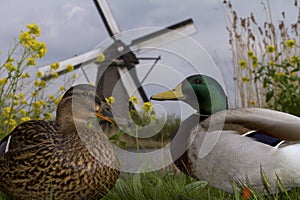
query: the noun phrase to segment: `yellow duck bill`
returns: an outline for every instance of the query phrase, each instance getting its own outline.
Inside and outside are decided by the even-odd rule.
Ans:
[[[171,90],[157,94],[156,94],[152,96],[151,95],[151,100],[163,101],[166,100],[183,100],[185,99],[185,95],[182,92],[182,84],[179,84],[177,87]]]
[[[102,114],[97,112],[96,115],[97,117],[105,121],[107,121],[114,124],[116,123],[113,119],[107,116],[105,116]]]

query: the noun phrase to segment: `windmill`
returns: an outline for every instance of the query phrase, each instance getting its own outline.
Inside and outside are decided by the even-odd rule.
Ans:
[[[133,95],[139,99],[139,103],[134,105],[137,111],[143,103],[149,101],[147,96],[136,73],[136,66],[141,59],[137,57],[130,49],[134,46],[138,49],[142,49],[149,44],[158,46],[178,39],[196,32],[196,30],[192,18],[146,35],[132,40],[130,44],[125,44],[122,40],[118,39],[121,33],[116,22],[109,6],[106,0],[93,0],[108,33],[113,42],[106,50],[98,49],[93,50],[60,62],[60,69],[57,74],[62,74],[67,73],[66,66],[68,64],[72,64],[74,69],[83,68],[90,65],[95,65],[98,56],[102,53],[105,55],[105,62],[97,63],[98,70],[96,86],[97,84],[97,90],[101,90],[106,97],[117,94],[116,102],[114,103],[114,107],[122,116],[126,116],[128,112],[128,98]],[[49,65],[38,68],[40,71],[45,72],[49,69]],[[156,58],[143,58],[146,59],[154,59],[154,64],[160,59],[160,55]],[[47,80],[51,78],[51,76],[44,76],[43,79]],[[174,34],[174,32],[179,32],[183,34]]]

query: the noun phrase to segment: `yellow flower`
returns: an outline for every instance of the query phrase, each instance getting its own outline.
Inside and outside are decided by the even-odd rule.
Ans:
[[[62,91],[66,90],[65,89],[65,87],[64,86],[60,86],[59,90]]]
[[[248,77],[244,76],[242,76],[242,82],[245,83],[249,82],[250,81]]]
[[[57,105],[58,105],[60,101],[57,99],[53,102]]]
[[[30,78],[30,74],[27,72],[22,74],[21,73],[21,78],[25,79],[26,78]]]
[[[276,66],[274,65],[276,64],[272,61],[269,61],[271,62],[268,62],[268,66],[269,65],[272,67]]]
[[[239,61],[239,65],[241,69],[243,69],[247,68],[247,64],[246,60],[243,59]]]
[[[20,43],[26,47],[29,47],[32,42],[34,39],[28,32],[24,32],[22,30],[19,36],[19,39]]]
[[[76,79],[77,78],[77,74],[74,73],[72,77],[74,78],[72,79]]]
[[[8,94],[8,97],[13,99],[15,97],[13,93],[9,93],[11,94]]]
[[[295,72],[290,72],[290,76],[292,77],[296,77],[297,75],[297,73]]]
[[[54,70],[55,70],[59,69],[60,65],[59,62],[57,62],[53,64],[50,64],[50,68]]]
[[[74,70],[74,66],[70,64],[69,64],[65,67],[67,67],[67,71],[70,72]]]
[[[36,108],[40,108],[41,104],[41,102],[39,101],[35,101],[33,104],[34,107]]]
[[[54,95],[50,95],[48,96],[51,101],[54,101],[55,99]]]
[[[153,105],[149,102],[145,102],[142,107],[142,108],[144,111],[144,112],[148,113],[152,112],[153,108]]]
[[[29,58],[28,57],[26,65],[29,66],[36,66],[36,61],[34,57],[33,56]]]
[[[252,59],[252,67],[255,68],[258,66],[258,57],[257,56],[253,56]]]
[[[44,113],[44,118],[47,120],[52,120],[52,114],[50,113]]]
[[[36,57],[41,58],[45,56],[47,52],[47,48],[45,43],[41,42],[39,42],[37,48],[36,46],[36,50],[37,54]]]
[[[285,44],[287,47],[292,48],[296,45],[296,41],[292,39],[290,39],[286,41]]]
[[[42,80],[40,84],[40,87],[46,87],[46,81]]]
[[[21,113],[19,114],[26,115],[27,111],[25,109],[22,109],[18,112]]]
[[[56,105],[58,105],[62,98],[62,96],[59,97],[54,101]]]
[[[284,76],[286,76],[285,72],[280,72],[276,71],[275,74],[275,76],[279,77]]]
[[[154,114],[153,114],[150,116],[152,121],[157,121],[157,116]]]
[[[275,51],[275,47],[273,45],[269,45],[268,47],[267,45],[266,52],[269,53],[273,53]]]
[[[247,52],[247,54],[251,59],[254,55],[254,52],[250,50]]]
[[[27,101],[23,100],[21,100],[20,104],[25,105],[29,104],[28,103]]]
[[[249,104],[251,105],[249,106],[255,106],[256,104],[257,103],[253,100],[250,100]]]
[[[292,59],[290,59],[293,64],[297,64],[299,61],[299,57],[295,55],[290,58]]]
[[[132,95],[129,99],[130,102],[134,104],[138,104],[138,100],[137,97],[133,96]]]
[[[14,58],[10,57],[9,57],[6,62],[14,62],[15,61]]]
[[[30,45],[33,51],[34,50],[35,52],[39,52],[41,49],[45,48],[46,44],[45,46],[45,43],[35,40],[34,39],[31,43],[31,45]]]
[[[20,101],[16,100],[14,101],[13,102],[14,107],[15,106],[19,104],[19,102]]]
[[[35,91],[34,91],[31,93],[33,97],[36,97],[37,96],[37,92]]]
[[[31,121],[30,120],[32,119],[28,116],[23,117],[21,118],[21,122]]]
[[[11,111],[11,107],[6,107],[3,109],[4,113],[8,113],[8,115]]]
[[[46,107],[47,103],[45,100],[40,100],[41,105],[44,107]]]
[[[9,124],[12,128],[16,127],[17,123],[14,119],[9,119]]]
[[[0,78],[0,86],[3,86],[7,83],[8,79],[6,78]]]
[[[115,98],[112,96],[108,97],[110,98],[105,98],[106,102],[111,106],[115,101]]]
[[[5,125],[8,125],[11,129],[16,128],[14,127],[18,124],[17,123],[13,118],[14,117],[12,117],[8,119],[3,121],[4,126]]]
[[[25,97],[26,96],[22,93],[21,93],[17,96],[21,99],[24,99]]]
[[[56,72],[53,72],[52,75],[53,78],[58,78],[59,76],[60,75]]]
[[[105,55],[102,53],[97,57],[95,62],[98,63],[105,61]]]
[[[26,26],[29,30],[29,34],[33,34],[38,37],[40,36],[40,33],[41,31],[38,25],[34,24],[27,24]]]
[[[36,80],[34,84],[35,86],[39,87],[41,82],[40,80]]]
[[[17,69],[13,64],[12,62],[8,62],[4,64],[4,66],[7,70],[8,72],[12,72],[17,70]]]

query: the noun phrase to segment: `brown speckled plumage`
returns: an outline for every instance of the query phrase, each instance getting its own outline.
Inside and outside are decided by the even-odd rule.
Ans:
[[[0,188],[2,192],[6,193],[16,199],[100,199],[108,190],[113,187],[119,175],[119,164],[117,156],[105,135],[96,129],[88,127],[85,119],[89,118],[89,114],[76,116],[72,116],[72,107],[76,107],[77,114],[82,112],[91,113],[91,108],[95,108],[94,104],[90,106],[85,103],[95,101],[95,95],[91,86],[83,85],[75,86],[72,90],[67,91],[58,109],[56,122],[44,121],[30,121],[23,123],[18,126],[5,138],[0,142],[4,144],[10,137],[9,150],[0,157]],[[71,94],[77,96],[79,101],[72,104]],[[89,96],[78,95],[83,91],[89,91]]]

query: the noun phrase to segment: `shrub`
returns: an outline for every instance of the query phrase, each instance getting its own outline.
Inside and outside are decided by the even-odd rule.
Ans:
[[[285,20],[285,12],[281,13],[282,19],[277,23],[273,23],[270,7],[270,2],[267,0],[262,0],[262,4],[266,12],[266,20],[260,26],[252,12],[249,16],[245,18],[239,17],[237,13],[233,8],[231,1],[223,1],[227,18],[227,30],[229,34],[229,42],[232,53],[232,64],[234,72],[234,77],[236,97],[235,100],[236,107],[247,107],[251,106],[262,107],[266,107],[298,115],[300,115],[299,109],[294,109],[299,107],[299,68],[300,42],[299,38],[300,14],[300,9],[297,0],[293,1],[295,9],[298,13],[295,23],[288,24]]]

